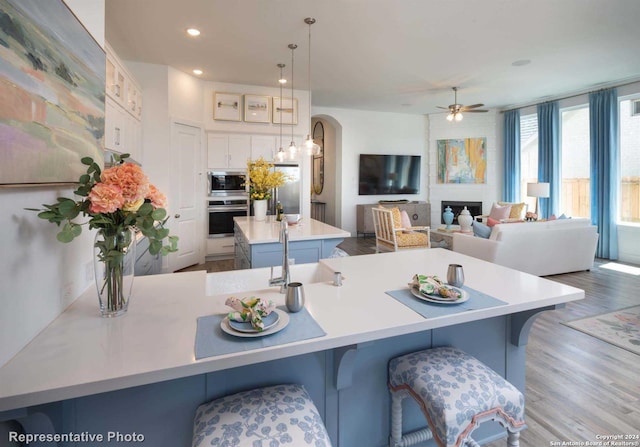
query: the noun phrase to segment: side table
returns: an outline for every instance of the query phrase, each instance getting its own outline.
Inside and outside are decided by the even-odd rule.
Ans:
[[[430,232],[430,239],[432,248],[445,248],[451,250],[453,245],[453,233],[460,233],[460,225],[452,225],[450,229],[445,229],[445,227],[441,227]],[[473,233],[468,233],[469,235],[473,235]],[[461,234],[467,234],[466,232]]]

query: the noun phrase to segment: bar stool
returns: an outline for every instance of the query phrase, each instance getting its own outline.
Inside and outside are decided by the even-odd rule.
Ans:
[[[469,435],[482,423],[489,420],[498,421],[508,432],[507,443],[508,447],[519,447],[519,432],[526,427],[524,419],[524,396],[520,391],[490,368],[468,354],[458,349],[450,347],[440,347],[412,353],[395,358],[389,362],[389,387],[391,394],[391,424],[390,447],[404,447],[416,444],[433,438],[439,447],[480,447]],[[429,427],[406,434],[402,434],[402,400],[409,396],[413,397],[420,406]]]
[[[199,406],[196,412],[192,447],[216,445],[230,445],[241,447],[280,445],[331,447],[331,442],[322,420],[314,404],[303,386],[287,384],[261,388],[242,392],[217,399]]]

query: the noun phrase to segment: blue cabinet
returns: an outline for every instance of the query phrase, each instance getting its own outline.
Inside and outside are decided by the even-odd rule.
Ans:
[[[277,242],[256,244],[250,244],[236,225],[235,234],[235,265],[236,269],[250,268],[256,268],[282,265],[283,249],[282,244]],[[328,239],[321,239],[294,241],[289,241],[289,258],[291,262],[296,264],[311,263],[317,262],[321,259],[330,257],[336,246],[344,240],[343,238],[332,238]]]
[[[161,272],[162,264],[162,260],[160,254],[152,255],[149,252],[149,239],[146,237],[142,237],[137,241],[136,248],[136,260],[134,268],[134,272],[135,276],[141,276],[157,274]]]

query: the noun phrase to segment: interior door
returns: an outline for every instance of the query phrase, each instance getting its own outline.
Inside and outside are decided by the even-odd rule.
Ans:
[[[200,153],[201,129],[197,127],[176,123],[172,124],[172,143],[171,158],[174,173],[171,178],[172,197],[169,205],[172,234],[179,236],[178,251],[169,255],[169,271],[175,271],[204,261],[204,231],[203,227],[205,198],[203,192],[205,188],[203,184],[202,173],[199,169]]]

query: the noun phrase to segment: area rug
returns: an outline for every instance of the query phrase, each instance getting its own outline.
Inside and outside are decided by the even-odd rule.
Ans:
[[[608,313],[564,323],[565,325],[624,349],[634,353],[640,355],[640,305],[627,308]]]

